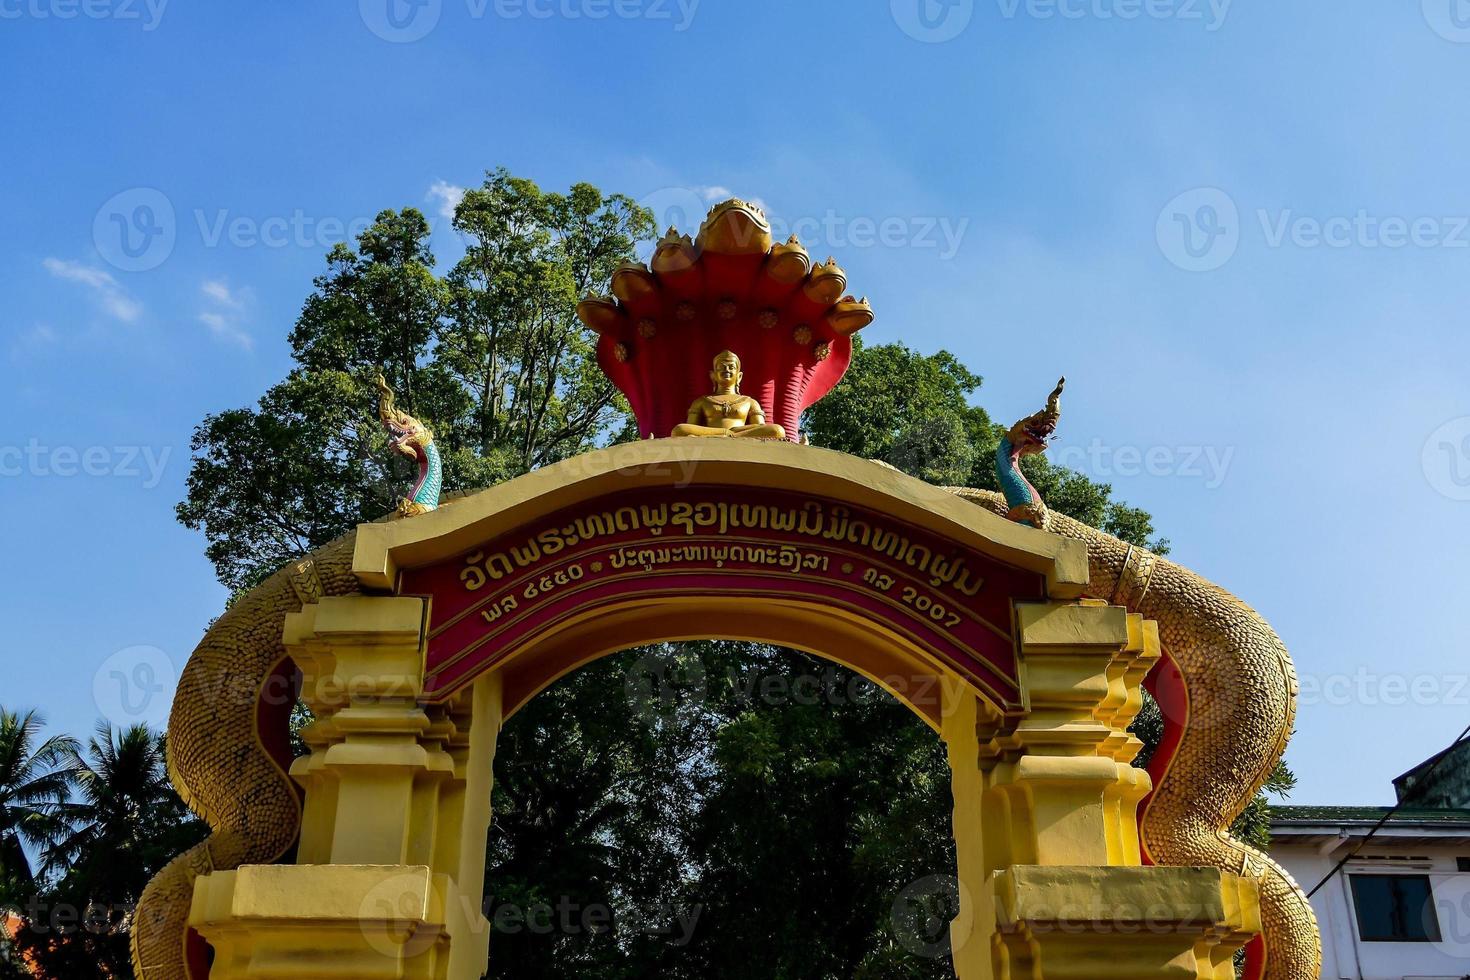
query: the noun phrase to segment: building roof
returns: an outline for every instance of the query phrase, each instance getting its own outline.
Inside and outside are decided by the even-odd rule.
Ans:
[[[1274,841],[1327,847],[1336,842],[1365,837],[1391,812],[1391,807],[1373,806],[1276,806],[1271,808],[1271,834]],[[1470,809],[1445,809],[1403,808],[1395,812],[1374,837],[1375,845],[1431,845],[1470,847]]]
[[[1390,806],[1272,806],[1271,811],[1271,825],[1283,824],[1362,823],[1375,824],[1392,810]],[[1470,825],[1470,809],[1400,808],[1386,826],[1417,823],[1458,824]]]

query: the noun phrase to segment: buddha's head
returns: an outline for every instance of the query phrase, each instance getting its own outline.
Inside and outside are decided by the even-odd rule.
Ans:
[[[725,393],[738,392],[742,375],[740,358],[732,352],[725,350],[715,357],[710,377],[716,393]]]

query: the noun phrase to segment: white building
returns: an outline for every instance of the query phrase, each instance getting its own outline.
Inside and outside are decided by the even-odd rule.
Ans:
[[[1470,742],[1452,759],[1429,761],[1395,781],[1404,805],[1369,841],[1367,836],[1391,808],[1287,806],[1273,808],[1271,853],[1309,892],[1349,854],[1353,858],[1311,898],[1323,933],[1323,980],[1470,980],[1470,815],[1463,787],[1470,781]],[[1423,776],[1432,765],[1432,791]]]

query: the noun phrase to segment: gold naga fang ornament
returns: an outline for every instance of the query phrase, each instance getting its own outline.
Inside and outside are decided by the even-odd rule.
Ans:
[[[646,439],[569,459],[414,517],[366,524],[277,573],[234,603],[208,630],[181,675],[168,730],[169,775],[213,834],[158,873],[141,899],[130,938],[141,980],[321,979],[474,980],[485,972],[491,928],[481,912],[495,738],[504,721],[558,678],[601,656],[631,647],[700,636],[810,649],[867,676],[909,707],[944,740],[951,769],[960,907],[949,934],[959,980],[1234,980],[1233,954],[1248,943],[1250,980],[1316,980],[1321,958],[1312,909],[1287,873],[1227,832],[1283,753],[1294,717],[1296,680],[1283,643],[1249,606],[1181,566],[1049,510],[1019,470],[1022,457],[1041,451],[1060,420],[1060,385],[1044,410],[1012,427],[995,459],[1005,493],[936,488],[877,463],[797,442],[800,411],[838,382],[851,357],[851,334],[873,319],[867,303],[849,299],[835,262],[812,266],[797,242],[773,247],[764,218],[747,203],[717,206],[695,240],[671,233],[647,267],[627,265],[613,279],[614,299],[587,299],[578,312],[599,335],[599,361],[633,404]],[[1148,686],[1161,706],[1167,733],[1147,773],[1130,765],[1141,744],[1128,730]],[[302,734],[310,753],[292,760],[287,735],[296,679],[316,719]],[[433,447],[384,395],[383,418],[402,452]]]

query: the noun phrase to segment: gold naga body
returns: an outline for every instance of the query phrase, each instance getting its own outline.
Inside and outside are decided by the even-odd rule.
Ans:
[[[737,437],[776,440],[785,440],[785,429],[779,424],[767,423],[764,411],[756,399],[739,393],[739,386],[742,376],[740,358],[727,349],[715,357],[710,375],[714,389],[712,394],[699,399],[691,405],[686,423],[676,426],[672,433],[673,437]]]

